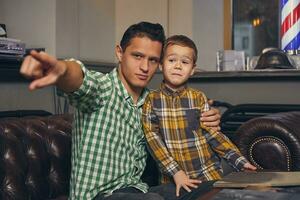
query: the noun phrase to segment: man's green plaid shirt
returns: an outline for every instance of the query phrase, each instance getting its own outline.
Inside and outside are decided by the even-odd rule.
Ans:
[[[147,184],[143,183],[140,178],[146,165],[146,159],[147,155],[144,136],[140,117],[141,109],[148,92],[145,89],[135,106],[132,99],[118,77],[117,68],[107,75],[88,70],[78,61],[81,66],[84,73],[84,79],[83,83],[79,89],[73,93],[69,94],[69,99],[72,105],[77,108],[75,116],[75,120],[72,139],[72,164],[70,190],[70,199],[83,200],[88,199],[92,199],[99,193],[111,194],[115,189],[132,186],[146,193],[148,188]]]

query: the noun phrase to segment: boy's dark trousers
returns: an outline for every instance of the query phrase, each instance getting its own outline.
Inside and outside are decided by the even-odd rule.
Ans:
[[[137,189],[133,187],[125,188],[117,190],[111,195],[109,196],[99,195],[98,194],[94,200],[124,200],[122,199],[129,200],[195,200],[213,188],[212,184],[216,181],[207,181],[209,182],[204,182],[198,185],[198,188],[194,189],[190,192],[185,191],[183,188],[181,188],[179,197],[176,197],[176,185],[172,183],[159,185],[160,186],[155,186],[150,188],[148,193],[144,193]]]

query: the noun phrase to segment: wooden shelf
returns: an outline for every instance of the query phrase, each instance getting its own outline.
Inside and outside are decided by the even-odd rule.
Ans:
[[[206,81],[211,82],[221,81],[232,80],[238,81],[249,80],[266,80],[264,81],[273,80],[300,80],[300,70],[292,69],[286,70],[288,69],[271,69],[273,70],[267,69],[269,70],[263,70],[241,71],[227,71],[217,72],[211,71],[201,72],[197,72],[190,78],[190,82]]]

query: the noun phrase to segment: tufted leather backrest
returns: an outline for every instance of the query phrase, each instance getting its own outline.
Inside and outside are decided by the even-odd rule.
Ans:
[[[71,133],[72,127],[71,123],[72,119],[72,115],[52,115],[50,116],[37,117],[37,116],[17,118],[4,118],[0,119],[0,199],[4,199],[23,200],[30,199],[34,200],[51,199],[68,194],[71,162],[70,164],[71,150]]]
[[[260,169],[264,169],[286,171],[300,171],[300,111],[288,112],[272,114],[252,119],[241,125],[237,131],[238,140],[237,144],[241,151],[250,161]]]

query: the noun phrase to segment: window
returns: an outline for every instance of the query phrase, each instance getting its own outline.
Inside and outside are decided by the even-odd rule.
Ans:
[[[246,56],[259,56],[264,48],[274,47],[278,48],[280,47],[279,26],[279,0],[232,0],[233,19],[232,20],[233,24],[232,31],[232,46],[234,50],[241,50],[245,51]]]

